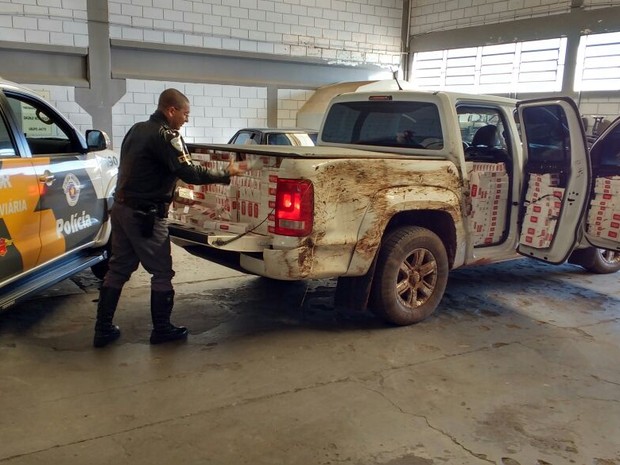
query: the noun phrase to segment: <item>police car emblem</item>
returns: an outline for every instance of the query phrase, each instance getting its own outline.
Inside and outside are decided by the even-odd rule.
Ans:
[[[74,174],[70,173],[66,175],[63,184],[63,190],[65,194],[67,202],[69,206],[75,206],[78,201],[81,187],[79,180]]]

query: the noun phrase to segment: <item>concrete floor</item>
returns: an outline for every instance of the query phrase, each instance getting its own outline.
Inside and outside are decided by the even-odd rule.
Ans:
[[[116,320],[124,332],[119,342],[103,350],[91,349],[97,283],[87,272],[24,304],[0,314],[0,465],[56,464],[282,464],[425,465],[436,464],[563,465],[620,465],[620,276],[593,276],[569,265],[554,267],[526,260],[453,272],[442,305],[433,317],[415,326],[399,328],[386,326],[370,314],[332,309],[335,282],[328,280],[283,285],[233,272],[194,258],[175,248],[177,303],[173,319],[190,327],[191,336],[186,344],[149,346],[148,276],[138,271],[123,293]]]

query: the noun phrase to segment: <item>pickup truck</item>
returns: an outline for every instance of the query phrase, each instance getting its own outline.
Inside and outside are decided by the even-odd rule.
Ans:
[[[83,137],[68,120],[36,93],[16,84],[0,79],[0,311],[5,308],[88,267],[100,278],[107,268],[107,249],[110,233],[108,213],[116,180],[119,159],[117,154],[108,149],[109,139],[103,131],[89,130]]]
[[[616,272],[620,267],[620,119],[614,122],[589,151],[578,109],[572,99],[560,98],[520,101],[492,96],[402,90],[400,85],[378,83],[372,88],[335,96],[329,103],[315,147],[214,146],[193,144],[189,148],[195,163],[218,167],[235,158],[248,164],[247,174],[234,178],[230,186],[196,186],[180,184],[168,218],[172,241],[194,254],[245,272],[278,280],[338,278],[334,304],[373,311],[392,324],[405,325],[419,322],[434,312],[443,297],[450,271],[460,267],[487,264],[525,256],[558,265],[570,260],[596,273]]]

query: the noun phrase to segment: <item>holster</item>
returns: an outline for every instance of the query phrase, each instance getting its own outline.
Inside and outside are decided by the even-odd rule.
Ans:
[[[163,219],[167,217],[168,213],[169,204],[165,202],[157,202],[144,199],[126,198],[117,198],[116,201],[129,207],[134,210],[134,216],[140,220],[141,235],[146,238],[151,237],[152,235],[156,217]]]
[[[140,219],[140,229],[142,237],[148,238],[152,236],[156,216],[158,216],[158,207],[154,204],[149,206],[134,210],[134,217]]]
[[[169,205],[168,203],[158,203],[157,205],[156,203],[157,212],[157,216],[162,219],[167,218],[168,215]]]

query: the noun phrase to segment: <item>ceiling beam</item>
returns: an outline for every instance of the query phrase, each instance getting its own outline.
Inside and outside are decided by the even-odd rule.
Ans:
[[[7,42],[0,41],[0,62],[3,63],[2,70],[2,78],[16,82],[33,84],[64,85],[83,87],[88,87],[87,58],[88,49],[84,48],[38,44]]]
[[[111,39],[112,78],[116,78],[240,85],[245,86],[274,86],[280,88],[298,88],[313,89],[336,82],[391,78],[390,70],[371,65],[349,65],[317,59],[231,51],[193,47],[135,42]]]

